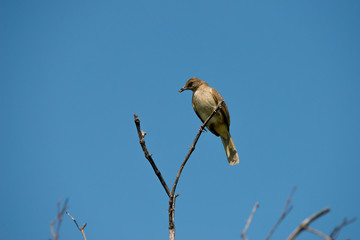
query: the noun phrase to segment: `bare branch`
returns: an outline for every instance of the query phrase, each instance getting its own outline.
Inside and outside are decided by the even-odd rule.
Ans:
[[[190,148],[188,153],[185,158],[179,169],[171,192],[171,196],[169,200],[169,233],[170,237],[169,238],[170,240],[174,240],[175,238],[175,226],[174,222],[175,206],[175,200],[178,195],[175,195],[176,188],[180,177],[184,167],[190,157],[192,153],[195,149],[196,144],[201,134],[204,130],[206,125],[221,107],[224,102],[225,101],[220,101],[217,106],[203,124],[200,128]]]
[[[63,216],[67,208],[68,199],[65,199],[63,206],[61,208],[61,203],[62,199],[60,198],[57,203],[57,214],[53,221],[50,222],[50,230],[54,240],[57,240],[59,237],[60,228],[63,218]],[[56,230],[54,230],[54,229],[56,223]]]
[[[321,237],[326,240],[333,240],[332,238],[321,232],[308,226],[305,227],[306,230],[315,234]]]
[[[175,208],[175,201],[179,194],[175,194],[176,188],[180,177],[184,167],[195,148],[195,146],[201,134],[205,130],[205,126],[221,107],[224,101],[220,101],[217,106],[200,128],[198,133],[195,138],[190,148],[188,153],[185,158],[179,169],[174,182],[173,187],[171,192],[156,165],[148,151],[146,146],[144,137],[146,133],[140,129],[140,120],[136,114],[134,114],[134,119],[136,126],[139,138],[140,144],[147,160],[148,160],[162,185],[166,192],[169,197],[169,210],[168,208],[169,216],[169,240],[175,240],[175,226],[174,222]]]
[[[81,227],[80,228],[77,222],[69,213],[70,212],[66,212],[67,215],[73,220],[77,227],[82,233],[84,240],[86,240],[85,232],[84,231],[85,226],[86,228],[87,223],[86,223]]]
[[[343,227],[344,227],[356,221],[357,219],[358,218],[353,218],[349,220],[348,221],[346,217],[341,224],[334,228],[335,229],[331,232],[330,236],[332,239],[336,239],[338,237],[339,233]]]
[[[200,128],[198,133],[195,138],[194,141],[191,146],[188,153],[185,158],[178,172],[172,189],[171,194],[172,195],[174,195],[178,182],[179,179],[183,169],[189,158],[192,153],[195,149],[196,144],[201,134],[204,130],[206,125],[215,114],[221,107],[224,102],[223,100],[219,102],[217,106],[206,120]]]
[[[241,237],[245,240],[247,240],[246,233],[251,223],[253,217],[258,207],[259,207],[259,203],[257,201],[255,205],[253,208],[251,213],[243,230],[241,234]]]
[[[280,217],[271,230],[268,234],[266,238],[266,240],[270,239],[270,238],[276,229],[289,212],[292,210],[293,206],[289,206],[289,205],[296,190],[296,186],[294,186],[288,198],[287,197],[286,203]]]
[[[302,231],[307,229],[310,223],[311,223],[321,216],[329,212],[330,210],[330,208],[326,208],[316,213],[310,217],[303,220],[300,224],[294,231],[287,239],[288,240],[292,240],[296,238]]]
[[[162,185],[168,196],[171,198],[171,194],[170,190],[167,185],[156,165],[152,158],[152,157],[151,153],[150,155],[145,144],[145,141],[144,136],[147,134],[141,130],[140,125],[140,120],[136,114],[134,114],[134,119],[138,133],[140,144],[147,160],[148,160],[152,167],[154,171]]]

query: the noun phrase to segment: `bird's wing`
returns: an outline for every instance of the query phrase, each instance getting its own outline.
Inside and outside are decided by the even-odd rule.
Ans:
[[[228,109],[226,103],[224,102],[218,112],[224,117],[224,121],[227,125],[228,130],[229,130],[230,122],[230,117]],[[223,100],[222,96],[218,93],[216,89],[212,88],[212,95],[217,105],[221,100]]]

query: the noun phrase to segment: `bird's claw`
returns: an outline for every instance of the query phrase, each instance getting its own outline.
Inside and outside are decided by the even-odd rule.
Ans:
[[[207,132],[207,129],[205,127],[201,130],[204,132]]]

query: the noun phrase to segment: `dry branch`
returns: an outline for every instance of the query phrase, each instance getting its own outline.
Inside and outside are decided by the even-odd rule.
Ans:
[[[288,198],[287,197],[286,203],[280,217],[273,227],[270,231],[266,238],[266,240],[270,239],[270,238],[279,225],[289,212],[292,210],[293,206],[289,206],[289,205],[296,190],[296,186],[294,186]]]
[[[138,133],[140,144],[145,155],[145,157],[149,162],[162,185],[168,196],[171,197],[171,193],[166,183],[152,158],[152,155],[150,154],[149,153],[146,146],[144,136],[145,136],[145,132],[142,131],[140,127],[140,120],[136,114],[134,114],[134,119]]]
[[[331,234],[330,233],[330,237],[333,239],[336,239],[338,235],[342,228],[356,221],[356,218],[353,218],[349,220],[348,221],[346,217],[341,224],[335,227]]]
[[[318,230],[312,228],[308,226],[307,225],[306,230],[315,234],[321,237],[326,240],[333,240],[332,238],[323,233]]]
[[[144,135],[145,137],[145,132],[141,130],[140,125],[140,120],[136,114],[134,114],[134,119],[138,134],[139,138],[140,144],[145,155],[145,157],[149,162],[162,185],[166,192],[169,197],[169,206],[168,210],[169,216],[169,240],[175,240],[175,226],[174,222],[175,216],[175,203],[176,197],[180,195],[175,193],[176,189],[179,179],[184,168],[186,164],[192,153],[195,149],[196,144],[201,134],[205,130],[205,126],[221,107],[224,101],[220,101],[217,106],[200,128],[189,150],[189,151],[181,165],[176,176],[171,192],[156,165],[148,151],[145,142]]]
[[[326,208],[316,213],[310,217],[303,220],[300,224],[294,231],[287,239],[288,240],[292,240],[296,238],[300,233],[308,228],[310,224],[311,223],[321,216],[329,212],[330,210],[330,208]]]
[[[67,215],[73,220],[77,227],[82,233],[84,240],[86,240],[85,232],[84,231],[85,226],[86,228],[87,223],[86,223],[81,227],[79,226],[77,222],[69,213],[70,212],[66,212]]]
[[[64,203],[62,207],[61,206],[62,199],[60,198],[57,203],[57,214],[53,221],[50,222],[50,230],[54,240],[58,240],[59,238],[60,227],[63,219],[63,216],[67,208],[68,199],[65,200]],[[56,224],[56,230],[54,229],[55,227]]]
[[[210,115],[200,128],[189,150],[189,151],[180,167],[180,168],[178,172],[172,189],[171,194],[174,195],[180,176],[185,165],[190,157],[190,156],[195,149],[196,144],[201,134],[204,130],[206,125],[210,120],[216,113],[221,107],[224,102],[225,101],[220,101],[217,106]]]
[[[256,202],[255,206],[254,206],[252,211],[243,230],[241,233],[241,237],[245,240],[247,240],[246,233],[251,223],[253,217],[255,213],[255,212],[259,206],[259,204],[260,203]]]

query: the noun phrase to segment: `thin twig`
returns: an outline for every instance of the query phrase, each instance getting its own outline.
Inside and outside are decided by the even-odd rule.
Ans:
[[[346,217],[341,224],[335,227],[333,231],[331,232],[330,236],[332,239],[336,239],[338,237],[339,233],[343,227],[344,227],[356,221],[357,219],[358,218],[353,218],[349,220],[348,221]]]
[[[294,231],[287,239],[288,240],[292,240],[296,238],[303,230],[306,230],[310,223],[311,223],[321,216],[329,212],[330,210],[330,208],[326,208],[316,213],[310,217],[303,220],[300,224]]]
[[[77,227],[82,233],[84,240],[86,240],[85,232],[84,231],[85,226],[86,228],[87,223],[86,223],[81,227],[80,227],[75,219],[71,216],[69,212],[66,212],[67,215],[73,220]]]
[[[245,240],[247,240],[246,233],[251,223],[253,217],[256,211],[259,206],[259,204],[257,201],[255,205],[253,208],[251,213],[243,230],[241,233],[241,237]]]
[[[65,199],[62,209],[61,207],[61,203],[62,199],[60,198],[57,203],[57,214],[53,221],[50,222],[50,230],[52,235],[54,239],[55,240],[57,240],[59,237],[60,228],[63,218],[63,216],[67,208],[68,199]],[[55,223],[56,225],[56,232],[54,229]]]
[[[321,237],[326,240],[333,240],[332,238],[321,232],[308,226],[304,229],[306,229],[308,231],[313,233]]]
[[[289,212],[292,210],[293,206],[289,206],[289,205],[296,190],[296,186],[294,186],[288,198],[287,197],[286,203],[280,217],[271,230],[268,234],[266,238],[266,240],[270,239],[270,238],[279,225]]]
[[[134,119],[138,133],[140,144],[147,160],[148,160],[152,167],[154,171],[162,185],[164,189],[169,197],[170,199],[172,197],[170,190],[167,185],[165,181],[157,167],[153,159],[152,160],[152,155],[150,154],[149,153],[146,146],[144,136],[145,136],[145,132],[142,131],[140,127],[140,120],[136,114],[134,114]]]

